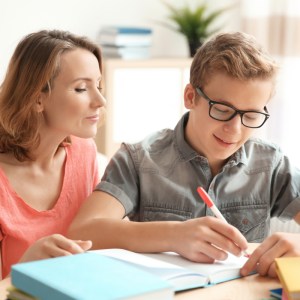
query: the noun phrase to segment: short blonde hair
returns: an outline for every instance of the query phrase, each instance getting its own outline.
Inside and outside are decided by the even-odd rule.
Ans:
[[[275,87],[276,77],[279,66],[268,55],[262,46],[255,38],[247,34],[240,32],[233,32],[231,33],[222,33],[217,35],[200,47],[196,53],[193,60],[190,71],[190,82],[193,86],[202,88],[207,82],[212,74],[217,71],[223,72],[234,78],[235,78],[245,81],[253,79],[272,80],[273,82],[273,89],[271,97],[275,95]]]
[[[39,146],[40,140],[39,132],[41,121],[41,116],[36,109],[36,100],[41,92],[50,93],[53,85],[53,81],[59,73],[60,69],[60,59],[62,54],[68,51],[78,48],[86,49],[95,55],[98,61],[101,74],[102,74],[102,56],[100,48],[86,37],[77,36],[66,31],[55,30],[49,31],[44,30],[27,35],[19,42],[10,61],[6,76],[0,88],[0,153],[13,153],[17,160],[22,161],[35,160],[31,152]],[[105,110],[101,107],[100,116],[100,122],[104,122],[105,116]],[[71,144],[71,138],[67,137],[62,146]]]

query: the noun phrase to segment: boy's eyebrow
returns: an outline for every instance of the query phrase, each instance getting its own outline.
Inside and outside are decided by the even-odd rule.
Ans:
[[[92,79],[87,77],[82,77],[78,78],[71,82],[73,83],[80,80],[88,81],[92,81]],[[98,81],[103,77],[101,76],[96,80]]]

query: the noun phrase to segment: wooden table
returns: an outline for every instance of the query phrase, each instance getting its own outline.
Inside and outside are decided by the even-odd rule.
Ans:
[[[257,274],[249,276],[218,284],[214,286],[206,288],[200,288],[192,290],[180,292],[175,294],[175,300],[209,300],[211,299],[216,300],[248,300],[271,299],[269,291],[271,289],[281,288],[282,287],[278,279],[274,279],[267,277],[262,277]],[[7,278],[0,282],[0,300],[6,299],[6,288],[11,285],[11,279]],[[249,248],[249,254],[256,248],[258,244],[251,244]]]

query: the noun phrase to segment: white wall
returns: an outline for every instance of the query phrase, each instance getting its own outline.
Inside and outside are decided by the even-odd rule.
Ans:
[[[153,39],[152,56],[159,57],[171,56],[174,57],[184,57],[188,56],[188,47],[185,38],[180,34],[158,25],[158,21],[167,21],[168,9],[158,0],[53,0],[49,1],[41,0],[0,0],[0,84],[3,80],[9,60],[19,40],[26,34],[43,29],[56,29],[67,30],[79,35],[85,35],[95,40],[98,32],[101,26],[109,25],[140,26],[149,27],[153,29]],[[221,16],[216,26],[223,26],[223,30],[240,30],[240,9],[239,4],[236,7],[228,11]],[[228,6],[241,1],[239,0],[208,0],[209,9],[216,9]],[[165,0],[176,6],[180,6],[187,2],[193,7],[198,3],[202,3],[202,0]]]

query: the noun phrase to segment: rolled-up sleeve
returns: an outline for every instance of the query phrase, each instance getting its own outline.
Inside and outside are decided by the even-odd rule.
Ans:
[[[291,164],[290,160],[279,151],[278,164],[274,171],[271,189],[271,217],[276,217],[284,222],[292,220],[300,210],[300,170]]]
[[[139,181],[135,165],[132,158],[133,154],[128,151],[127,147],[123,144],[119,150],[115,154],[112,158],[108,165],[102,178],[100,183],[96,186],[95,191],[102,191],[107,193],[111,195],[121,202],[125,209],[125,216],[133,216],[137,212],[139,204]]]

